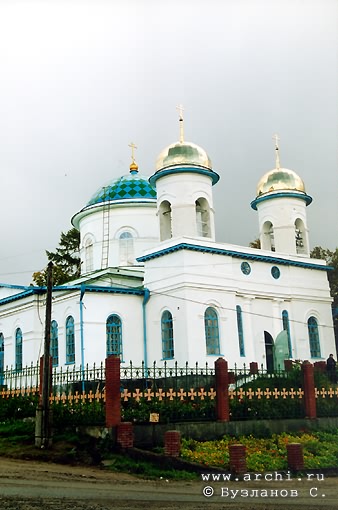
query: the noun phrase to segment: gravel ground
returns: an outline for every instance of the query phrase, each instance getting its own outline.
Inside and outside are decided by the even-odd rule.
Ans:
[[[214,496],[204,497],[202,493],[208,483],[200,481],[188,482],[175,482],[163,480],[153,481],[144,480],[125,474],[114,473],[97,468],[65,466],[40,462],[11,460],[1,458],[0,463],[0,510],[120,510],[174,510],[184,508],[184,510],[213,510],[227,508],[238,510],[285,510],[290,508],[309,509],[317,507],[327,510],[338,510],[338,478],[327,478],[323,481],[298,480],[274,482],[214,482],[209,485],[214,489]],[[222,488],[230,491],[253,490],[269,490],[286,491],[297,490],[298,497],[238,497],[221,497]],[[312,497],[309,493],[312,488]]]

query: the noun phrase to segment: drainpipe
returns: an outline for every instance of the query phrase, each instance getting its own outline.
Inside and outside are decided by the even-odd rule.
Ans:
[[[147,337],[146,316],[146,305],[148,302],[150,298],[150,292],[149,290],[145,288],[144,291],[144,296],[142,305],[143,317],[143,338],[144,358],[144,365],[146,369],[148,368],[147,347]]]
[[[82,391],[86,390],[85,389],[84,376],[85,376],[84,367],[84,337],[83,316],[83,308],[84,304],[83,301],[83,297],[85,293],[85,288],[84,284],[81,284],[80,295],[80,303],[79,301],[80,307],[80,336],[81,354],[82,376]]]

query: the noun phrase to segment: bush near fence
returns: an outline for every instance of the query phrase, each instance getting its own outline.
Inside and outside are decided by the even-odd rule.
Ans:
[[[230,372],[230,380],[231,382],[229,395],[230,401],[230,414],[231,420],[243,420],[252,419],[256,420],[269,419],[300,418],[305,417],[305,412],[303,402],[303,397],[304,393],[303,388],[302,375],[300,366],[296,364],[289,370],[278,370],[271,372],[266,370],[262,367],[253,372],[244,365],[242,369],[235,365],[234,370]]]

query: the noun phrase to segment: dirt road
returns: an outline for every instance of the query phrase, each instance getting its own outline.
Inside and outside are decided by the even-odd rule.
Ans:
[[[64,466],[37,462],[12,460],[0,458],[0,510],[9,510],[125,510],[173,510],[184,508],[184,510],[215,510],[229,507],[235,510],[285,510],[291,508],[305,509],[318,507],[327,510],[338,510],[338,478],[326,478],[320,481],[315,479],[310,480],[302,479],[271,481],[216,481],[173,482],[164,480],[152,481],[142,480],[126,474],[118,474],[96,468]]]

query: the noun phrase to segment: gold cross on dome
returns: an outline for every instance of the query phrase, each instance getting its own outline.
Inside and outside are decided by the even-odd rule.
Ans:
[[[134,150],[135,149],[137,149],[137,146],[132,142],[129,144],[127,145],[131,148],[132,154],[133,155],[131,155],[133,163],[135,163]]]
[[[279,148],[278,143],[280,140],[280,136],[279,138],[278,134],[274,134],[272,138],[275,140],[275,146],[277,150]]]
[[[176,108],[179,112],[180,131],[180,143],[183,143],[184,141],[184,133],[183,112],[184,110],[182,105],[181,104],[177,106],[176,107]]]
[[[183,119],[183,113],[184,109],[182,104],[178,105],[176,107],[177,111],[178,109],[179,115],[179,120],[182,121]]]
[[[280,169],[280,164],[279,151],[279,147],[278,143],[280,139],[278,135],[276,134],[272,137],[275,141],[275,145],[276,159],[276,169]]]

